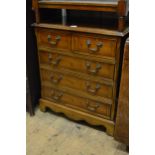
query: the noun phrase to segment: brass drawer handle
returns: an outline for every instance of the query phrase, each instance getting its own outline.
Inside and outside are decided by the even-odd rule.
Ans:
[[[63,93],[61,92],[57,92],[57,93],[54,91],[52,91],[51,94],[51,98],[56,101],[60,101],[61,97],[63,96]]]
[[[96,68],[95,69],[91,69],[91,62],[88,62],[87,60],[86,64],[86,68],[89,73],[93,74],[97,74],[98,72],[101,68],[101,64],[99,63],[96,64]]]
[[[57,79],[53,77],[55,76],[54,75],[51,75],[50,80],[51,78],[51,82],[54,84],[57,84],[61,81],[63,77],[60,75]]]
[[[100,88],[101,87],[100,84],[97,83],[95,89],[91,88],[91,86],[90,82],[86,82],[86,88],[87,92],[95,95]]]
[[[61,59],[61,56],[55,57],[57,58],[52,58],[52,54],[50,53],[49,52],[48,59],[49,63],[55,65],[53,66],[57,66],[59,63]]]
[[[88,48],[91,53],[95,53],[98,52],[103,45],[103,43],[102,42],[98,42],[96,45],[96,48],[90,48],[91,44],[91,41],[90,40],[86,40],[86,43]]]
[[[97,110],[97,108],[101,107],[100,106],[100,103],[91,104],[87,99],[86,106],[87,104],[87,109],[93,112]]]
[[[61,38],[61,36],[59,36],[59,35],[55,37],[55,41],[52,41],[51,35],[48,35],[47,38],[48,42],[52,45],[54,46],[57,45],[58,41],[59,42]]]

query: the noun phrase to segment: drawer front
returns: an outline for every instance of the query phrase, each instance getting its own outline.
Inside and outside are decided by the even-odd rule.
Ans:
[[[60,31],[48,29],[38,29],[37,33],[38,45],[39,46],[41,45],[46,47],[55,48],[61,50],[70,50],[71,48],[71,36],[69,32],[64,31]]]
[[[87,80],[81,79],[73,76],[67,75],[65,75],[61,73],[57,73],[47,70],[41,69],[41,77],[43,81],[50,81],[50,83],[57,85],[63,86],[75,89],[76,90],[80,90],[88,93],[92,95],[102,96],[105,97],[112,98],[112,86],[107,86],[109,85],[102,84],[95,82],[94,82]]]
[[[42,98],[50,100],[59,104],[62,104],[69,107],[73,108],[89,113],[102,117],[106,117],[110,118],[110,115],[111,105],[97,102],[87,99],[75,96],[55,90],[51,88],[47,87],[43,87],[42,90]]]
[[[87,55],[100,56],[111,57],[115,57],[115,56],[117,41],[116,39],[111,39],[102,37],[98,37],[91,35],[93,36],[82,34],[84,35],[73,34],[73,51],[77,51],[78,53],[81,52],[83,54]]]
[[[69,69],[75,71],[86,73],[92,75],[99,76],[111,79],[113,79],[114,75],[114,66],[113,64],[109,64],[101,62],[94,62],[96,61],[82,59],[69,56],[62,55],[55,53],[44,52],[40,52],[39,54],[40,58],[40,63],[43,64],[47,64],[51,66],[51,68],[62,68]]]

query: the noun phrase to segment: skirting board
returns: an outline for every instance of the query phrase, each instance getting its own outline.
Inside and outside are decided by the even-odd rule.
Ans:
[[[46,108],[49,108],[55,112],[59,113],[63,113],[68,117],[71,119],[75,120],[76,121],[83,120],[87,122],[92,125],[101,125],[105,127],[106,129],[107,134],[111,136],[113,136],[115,123],[113,121],[107,120],[103,118],[98,117],[84,112],[64,106],[61,104],[54,103],[54,102],[43,99],[40,99],[39,103],[40,102],[39,106],[41,111],[44,112],[46,111]]]

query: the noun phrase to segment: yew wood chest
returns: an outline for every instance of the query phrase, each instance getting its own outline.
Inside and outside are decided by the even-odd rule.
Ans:
[[[128,29],[124,29],[121,33],[117,30],[112,30],[90,27],[83,27],[71,25],[42,23],[35,23],[34,25],[37,40],[39,64],[40,64],[41,90],[40,109],[44,111],[48,108],[56,112],[60,112],[75,120],[84,120],[93,125],[101,125],[105,127],[108,134],[113,135],[115,123],[115,116],[117,105],[118,74],[121,62],[121,51],[124,41],[128,34]]]

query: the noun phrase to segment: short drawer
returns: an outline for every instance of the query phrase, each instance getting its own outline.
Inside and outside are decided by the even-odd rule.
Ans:
[[[43,46],[53,48],[55,48],[59,50],[70,50],[71,48],[71,36],[69,32],[56,30],[50,29],[37,29],[37,36],[38,46]]]
[[[111,39],[109,38],[98,36],[82,34],[73,34],[72,42],[73,46],[72,47],[73,51],[87,55],[100,56],[111,57],[115,57],[117,43],[117,39],[111,38]]]
[[[42,81],[49,81],[51,84],[63,86],[75,89],[75,90],[79,90],[85,92],[86,92],[92,95],[103,96],[103,97],[112,98],[112,96],[113,90],[111,85],[102,84],[98,82],[94,82],[92,81],[79,78],[75,77],[77,76],[72,76],[65,74],[65,75],[61,73],[55,73],[55,72],[43,69],[41,69],[41,75]],[[89,80],[89,77],[88,78]]]
[[[89,113],[102,117],[110,118],[110,114],[111,106],[110,104],[105,104],[100,102],[94,101],[84,98],[79,97],[65,93],[64,93],[61,91],[55,90],[51,88],[47,87],[43,87],[42,90],[42,98],[50,100],[56,103],[65,105],[66,106],[73,108]]]
[[[114,71],[115,65],[113,64],[109,64],[101,62],[97,62],[95,61],[78,58],[70,56],[63,55],[57,54],[59,53],[54,53],[42,51],[40,51],[39,55],[40,59],[40,63],[42,64],[46,64],[51,66],[51,68],[60,68],[69,69],[75,71],[86,73],[91,75],[104,77],[106,78],[113,79],[114,77]]]

